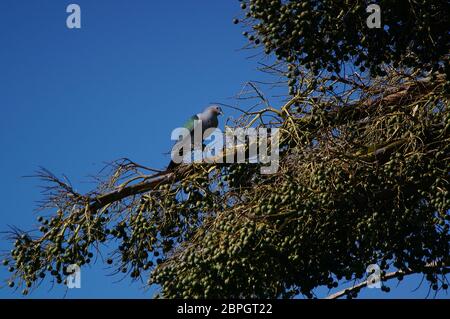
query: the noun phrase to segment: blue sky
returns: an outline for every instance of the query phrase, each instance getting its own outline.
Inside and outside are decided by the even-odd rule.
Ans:
[[[94,186],[87,176],[98,172],[107,161],[127,157],[146,166],[161,168],[167,164],[171,130],[212,102],[236,104],[230,97],[239,92],[245,82],[251,80],[266,80],[267,76],[256,70],[258,58],[248,58],[256,52],[240,50],[246,43],[239,26],[233,25],[231,21],[240,11],[238,1],[226,0],[165,1],[135,0],[79,0],[75,1],[33,0],[1,0],[0,5],[0,167],[3,180],[0,184],[1,216],[0,230],[6,230],[9,225],[17,225],[24,229],[34,228],[37,215],[34,211],[37,201],[41,199],[39,182],[22,176],[32,174],[40,165],[59,175],[66,174],[79,192],[88,191]],[[149,298],[154,291],[144,291],[141,284],[132,284],[128,279],[115,283],[122,278],[107,276],[110,272],[98,261],[90,268],[82,268],[82,289],[67,290],[61,287],[51,288],[49,282],[43,285],[26,298]],[[389,295],[373,289],[363,291],[360,297],[425,297],[428,289],[424,286],[411,294],[421,277],[412,276],[395,289],[396,281],[390,284],[392,291]],[[82,14],[82,29],[75,30],[66,28],[66,6],[71,3],[80,4]],[[1,288],[0,298],[21,298],[20,293],[7,288]],[[0,277],[2,287],[8,274],[1,266]],[[0,241],[0,249],[10,249],[6,242]],[[227,108],[227,116],[237,115]],[[327,290],[319,289],[322,295]]]

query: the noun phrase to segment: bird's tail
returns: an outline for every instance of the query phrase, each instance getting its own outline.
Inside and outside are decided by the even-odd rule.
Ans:
[[[176,163],[172,160],[171,160],[167,167],[167,170],[172,170],[179,165]]]

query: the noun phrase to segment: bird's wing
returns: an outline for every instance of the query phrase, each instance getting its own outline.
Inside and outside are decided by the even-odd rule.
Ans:
[[[218,125],[218,120],[217,115],[210,112],[209,112],[205,114],[200,114],[202,115],[201,117],[203,129],[203,131],[205,131],[211,128],[216,128]]]
[[[199,119],[198,115],[193,115],[184,125],[183,127],[187,129],[191,132],[194,130],[194,125],[196,120],[200,120]]]

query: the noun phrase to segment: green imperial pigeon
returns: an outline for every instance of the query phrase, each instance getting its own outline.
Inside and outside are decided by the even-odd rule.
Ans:
[[[202,138],[204,139],[208,137],[203,135],[206,130],[212,128],[216,128],[218,125],[218,116],[223,114],[222,109],[216,105],[212,105],[208,107],[201,113],[194,115],[187,121],[183,127],[189,130],[189,134],[180,141],[182,141],[186,138],[191,138],[191,145],[195,144],[194,143],[194,135],[195,123],[201,123],[202,127]],[[166,169],[170,170],[179,165],[172,160],[171,161]],[[195,122],[200,121],[202,122]]]

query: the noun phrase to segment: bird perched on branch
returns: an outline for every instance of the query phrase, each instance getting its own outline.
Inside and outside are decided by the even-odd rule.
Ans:
[[[194,145],[194,131],[201,125],[202,144],[204,139],[208,137],[209,134],[204,135],[205,131],[211,128],[216,128],[218,125],[218,116],[223,114],[222,110],[219,106],[215,105],[209,106],[202,112],[192,116],[185,124],[183,127],[188,130],[189,134],[185,135],[182,139],[178,141],[176,145],[182,145],[189,137],[191,141],[191,145]],[[175,163],[172,159],[167,168],[168,171],[176,167],[180,163]],[[179,154],[182,156],[184,154]]]

